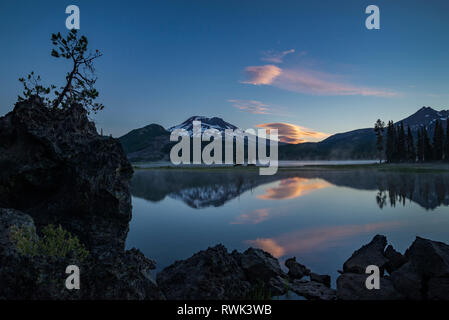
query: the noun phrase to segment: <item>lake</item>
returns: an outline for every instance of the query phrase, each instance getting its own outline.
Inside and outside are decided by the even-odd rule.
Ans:
[[[400,173],[372,170],[311,170],[282,170],[273,176],[258,176],[258,170],[236,169],[154,169],[136,170],[131,183],[133,215],[127,240],[127,248],[136,247],[148,257],[157,261],[157,272],[177,260],[188,258],[196,252],[221,243],[231,251],[235,249],[242,251],[251,246],[260,248],[269,252],[282,263],[289,257],[296,256],[299,262],[308,266],[313,272],[331,275],[334,287],[338,271],[354,251],[370,241],[375,234],[384,234],[396,250],[403,252],[419,236],[449,243],[449,174],[415,173]]]

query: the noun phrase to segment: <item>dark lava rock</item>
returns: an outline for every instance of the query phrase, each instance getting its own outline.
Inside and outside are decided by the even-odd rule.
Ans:
[[[382,276],[386,265],[388,260],[384,255],[384,250],[387,244],[387,240],[385,236],[380,235],[376,235],[371,241],[370,243],[355,251],[349,259],[344,263],[343,268],[344,273],[352,273],[365,274],[366,268],[369,265],[374,265],[378,266],[381,272]]]
[[[89,121],[86,111],[79,105],[75,104],[65,109],[53,109],[46,107],[39,97],[33,96],[29,100],[15,104],[13,111],[0,118],[0,208],[9,208],[0,210],[0,241],[2,245],[0,252],[0,298],[11,299],[139,299],[164,298],[150,275],[150,269],[154,268],[154,263],[136,250],[125,251],[125,243],[131,217],[131,200],[129,185],[133,170],[117,140],[98,135],[93,122]],[[77,237],[89,252],[88,260],[79,265],[81,274],[81,289],[69,291],[65,287],[65,267],[72,262],[62,258],[38,256],[28,257],[17,252],[15,246],[9,242],[9,228],[17,224],[27,226],[35,225],[38,235],[41,228],[50,224],[59,225]]]
[[[195,254],[186,260],[177,261],[157,274],[157,282],[167,298],[176,300],[181,299],[243,299],[251,295],[251,291],[257,286],[261,286],[273,295],[277,295],[285,293],[287,287],[282,280],[285,276],[275,258],[259,249],[250,248],[242,254],[236,251],[229,254],[226,248],[222,244]]]
[[[128,223],[131,217],[131,201],[129,185],[133,170],[125,155],[119,142],[115,139],[98,135],[93,122],[89,121],[85,110],[79,104],[63,110],[47,108],[38,97],[33,97],[28,101],[17,103],[13,111],[0,118],[0,207],[18,209],[32,216],[37,227],[49,224],[60,224],[66,229],[73,233],[99,257],[123,251],[128,228]]]
[[[430,300],[448,300],[449,298],[449,278],[442,278],[434,277],[429,280],[427,284],[427,289],[428,289],[426,298]]]
[[[428,278],[435,277],[449,277],[449,247],[447,244],[418,237],[417,236],[412,245],[407,250],[405,254],[411,262],[418,273],[424,277]]]
[[[276,259],[270,254],[260,249],[248,248],[241,257],[240,263],[242,268],[245,272],[249,280],[253,282],[258,280],[269,281],[271,278],[279,276],[284,274],[280,267],[278,260]]]
[[[449,300],[449,292],[448,288],[449,276],[449,246],[444,243],[417,237],[411,246],[406,251],[405,255],[409,261],[391,274],[391,278],[396,288],[410,299],[416,300],[427,299]]]
[[[336,300],[336,291],[323,284],[319,282],[313,281],[306,281],[295,279],[290,285],[290,289],[297,294],[306,298],[310,300]]]
[[[330,288],[331,282],[331,277],[328,275],[320,275],[312,272],[309,276],[310,276],[310,280],[313,281],[323,284],[328,287]]]
[[[407,257],[398,252],[390,245],[386,248],[384,255],[388,260],[387,264],[385,266],[386,271],[390,274],[401,267],[401,266],[407,262]]]
[[[380,289],[367,289],[365,283],[366,280],[369,275],[365,275],[352,273],[345,273],[337,278],[337,298],[341,300],[400,300],[405,298],[395,289],[391,280],[384,277],[380,278]]]
[[[387,240],[382,236],[376,236],[371,243],[356,251],[346,263],[345,272],[337,280],[337,295],[339,299],[357,300],[361,299],[374,300],[378,299],[385,300],[393,299],[424,300],[449,300],[449,248],[447,244],[418,237],[403,255],[396,251],[390,246],[385,250],[383,258],[380,253]],[[380,289],[366,290],[365,282],[368,276],[360,272],[364,266],[370,264],[384,266],[391,276],[380,278]],[[356,273],[347,272],[348,270],[359,271]]]
[[[411,262],[408,262],[391,274],[391,279],[394,285],[397,290],[405,295],[407,299],[412,300],[420,300],[425,298],[424,289],[424,284],[423,280],[421,276],[414,267]]]
[[[305,276],[310,274],[310,269],[309,269],[305,266],[301,264],[296,261],[296,257],[288,258],[285,262],[285,266],[289,269],[288,276],[293,279],[298,279],[298,280],[304,277]]]

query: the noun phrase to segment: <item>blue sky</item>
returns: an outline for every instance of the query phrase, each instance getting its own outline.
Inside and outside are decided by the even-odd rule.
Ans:
[[[303,131],[331,134],[371,126],[377,118],[400,120],[425,105],[440,109],[449,108],[449,1],[374,0],[308,1],[131,1],[15,1],[5,0],[0,3],[0,39],[2,43],[0,65],[0,115],[9,112],[21,90],[18,78],[33,70],[41,75],[46,83],[61,83],[70,66],[50,56],[51,47],[50,36],[52,32],[65,32],[66,5],[77,4],[81,12],[81,33],[88,37],[92,49],[99,49],[105,54],[97,62],[99,100],[106,108],[93,119],[106,133],[119,136],[133,129],[155,122],[167,127],[180,123],[192,115],[218,116],[244,129],[263,124],[288,123]],[[380,9],[380,30],[366,30],[365,25],[365,7],[375,3]],[[311,139],[319,139],[318,135],[310,134]]]

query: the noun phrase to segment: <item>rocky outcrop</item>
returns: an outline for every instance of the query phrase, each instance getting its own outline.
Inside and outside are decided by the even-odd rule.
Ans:
[[[344,265],[344,272],[337,280],[337,298],[347,300],[396,300],[400,299],[419,300],[449,300],[449,245],[439,242],[418,237],[403,255],[395,250],[391,245],[384,249],[387,243],[385,236],[376,235],[369,244],[354,252],[352,256]],[[365,282],[369,275],[364,272],[367,265],[377,265],[380,270],[380,289],[367,289]],[[383,275],[384,268],[391,276]]]
[[[131,200],[128,186],[133,172],[119,142],[112,138],[106,138],[97,134],[94,124],[88,120],[86,112],[82,107],[76,104],[65,110],[53,110],[44,106],[39,97],[33,97],[28,101],[17,103],[13,111],[0,119],[0,207],[18,209],[31,215],[37,227],[51,223],[59,224],[76,235],[99,256],[112,255],[123,250],[128,229],[128,223],[131,217]]]
[[[328,275],[323,275],[317,274],[312,272],[311,274],[310,272],[310,280],[313,281],[323,284],[327,287],[330,288],[331,284],[331,277]]]
[[[288,258],[285,262],[285,266],[289,269],[288,276],[293,279],[297,279],[299,280],[306,276],[310,274],[310,270],[305,266],[301,264],[296,261],[296,257]]]
[[[207,299],[258,299],[286,295],[288,291],[292,291],[299,295],[311,300],[334,300],[336,296],[335,290],[322,283],[315,281],[300,280],[290,277],[281,270],[278,260],[268,253],[258,249],[250,248],[242,253],[234,251],[230,254],[222,244],[200,252],[185,260],[176,262],[163,270],[157,276],[157,282],[168,299],[192,299],[196,300]],[[301,265],[306,272],[306,267],[296,262],[295,258],[291,258],[289,265]]]
[[[66,109],[49,109],[39,97],[34,96],[28,100],[16,104],[13,111],[0,118],[0,208],[7,208],[0,210],[0,240],[2,244],[0,254],[0,298],[15,299],[143,299],[163,297],[151,278],[150,269],[155,266],[137,250],[125,251],[125,242],[131,217],[131,201],[129,185],[133,170],[117,140],[98,135],[93,122],[89,121],[85,109],[75,104]],[[27,256],[18,252],[9,239],[12,225],[35,226],[38,239],[41,228],[49,224],[60,225],[79,239],[89,252],[88,260],[79,266],[82,276],[81,285],[82,289],[69,291],[65,287],[65,267],[72,262],[62,258],[35,255]]]
[[[297,294],[304,297],[309,300],[336,300],[336,291],[321,283],[320,282],[299,280],[295,279],[291,284],[290,289]]]
[[[198,253],[183,261],[178,261],[161,271],[157,276],[157,282],[168,299],[240,299],[250,297],[252,289],[259,285],[274,294],[281,294],[277,277],[285,278],[285,274],[281,270],[277,260],[269,254],[259,249],[250,248],[242,254],[235,251],[229,253],[222,244]]]
[[[366,287],[365,282],[368,276],[366,275],[351,273],[345,273],[337,279],[337,298],[341,300],[400,300],[404,298],[396,289],[393,285],[390,279],[383,277],[380,278],[380,290],[373,289],[369,291]]]
[[[365,274],[366,267],[370,265],[374,265],[378,266],[382,274],[388,261],[384,254],[384,250],[387,244],[387,240],[385,236],[380,235],[376,235],[369,244],[365,245],[358,250],[354,252],[352,256],[344,263],[343,268],[343,273],[348,273]]]
[[[386,271],[390,274],[391,274],[398,269],[407,262],[407,258],[403,255],[395,250],[390,244],[386,249],[384,254],[388,261],[385,266]]]
[[[394,284],[410,299],[430,299],[445,300],[449,299],[448,282],[449,284],[449,246],[444,243],[417,237],[413,243],[406,251],[405,255],[408,262],[392,273],[392,279]]]

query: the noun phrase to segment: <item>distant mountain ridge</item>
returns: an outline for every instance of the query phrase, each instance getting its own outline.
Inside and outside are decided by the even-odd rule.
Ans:
[[[373,159],[377,158],[377,151],[375,145],[376,138],[372,127],[335,134],[319,142],[310,142],[299,144],[279,144],[279,160],[346,160]],[[216,129],[222,132],[227,129],[237,130],[238,127],[218,117],[192,116],[185,121],[166,130],[158,124],[152,124],[139,129],[135,129],[119,138],[130,161],[168,161],[171,147],[174,143],[169,141],[170,133],[177,129],[185,129],[191,137],[193,129],[192,121],[201,121],[201,128],[202,132],[207,129]],[[424,125],[432,136],[437,118],[446,128],[446,120],[449,115],[449,110],[437,111],[430,107],[423,107],[416,112],[403,120],[395,122],[395,126],[402,122],[406,129],[409,125],[414,135]]]
[[[133,130],[121,137],[119,139],[128,158],[131,162],[146,161],[156,161],[169,160],[169,154],[172,143],[170,141],[170,132],[158,124],[151,124],[141,128]]]
[[[449,110],[445,110],[437,111],[430,107],[423,107],[412,115],[402,120],[405,127],[410,126],[411,130],[415,131],[424,126],[428,129],[433,128],[437,119],[444,123],[447,121],[447,117],[449,117]]]

